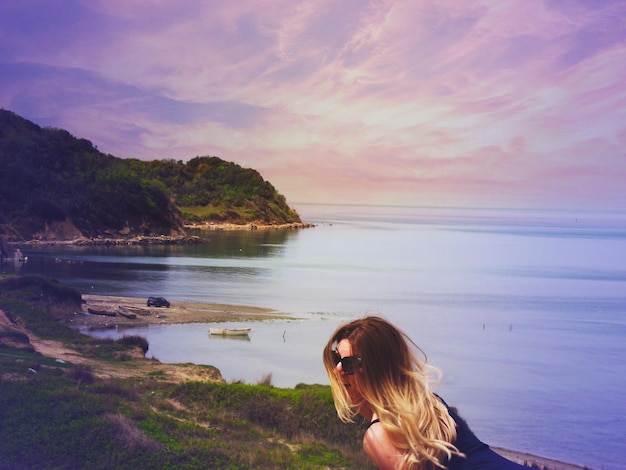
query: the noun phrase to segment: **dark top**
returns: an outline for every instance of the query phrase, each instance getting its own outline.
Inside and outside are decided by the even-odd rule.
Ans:
[[[372,426],[372,425],[380,422],[380,419],[377,418],[377,419],[372,420],[368,425],[366,429],[370,429],[368,428]]]
[[[458,414],[455,409],[450,407],[446,404],[451,416],[457,424],[457,438],[454,444],[461,453],[465,454],[465,458],[454,456],[450,461],[445,464],[449,470],[517,470],[528,468],[506,459],[495,452],[486,444],[482,442],[476,437],[467,424]]]
[[[448,470],[516,470],[529,468],[506,459],[489,448],[489,446],[478,439],[471,430],[465,420],[459,416],[455,409],[448,406],[443,399],[439,397],[446,406],[451,416],[457,424],[457,437],[454,443],[458,450],[463,453],[466,457],[453,456],[452,459],[444,463]],[[379,418],[370,422],[367,427],[379,422]]]

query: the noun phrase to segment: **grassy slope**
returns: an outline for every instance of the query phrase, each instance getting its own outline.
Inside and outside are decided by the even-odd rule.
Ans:
[[[40,284],[11,291],[0,285],[0,307],[11,319],[39,337],[59,340],[76,348],[92,365],[61,363],[33,352],[28,348],[0,346],[0,468],[260,468],[372,468],[361,451],[362,428],[343,424],[336,418],[329,387],[316,385],[301,385],[293,389],[281,389],[270,386],[208,381],[175,382],[159,365],[134,353],[137,347],[145,349],[146,345],[138,338],[123,341],[99,340],[85,337],[60,325],[45,311],[50,309],[35,300]],[[127,370],[132,373],[98,377],[98,367],[108,370]],[[0,338],[15,334],[6,330],[0,332]]]

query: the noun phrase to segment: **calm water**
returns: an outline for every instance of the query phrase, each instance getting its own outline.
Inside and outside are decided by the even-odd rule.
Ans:
[[[404,329],[427,352],[430,362],[443,370],[444,378],[438,392],[458,407],[479,436],[488,443],[602,469],[626,468],[626,399],[626,213],[579,213],[377,207],[296,205],[302,218],[319,226],[301,231],[209,233],[207,244],[184,247],[113,247],[22,249],[31,259],[20,271],[48,274],[87,293],[133,296],[162,295],[170,299],[267,307],[298,316],[302,320],[254,322],[249,341],[208,338],[208,325],[175,325],[102,333],[113,336],[139,333],[149,338],[149,355],[165,362],[191,362],[216,365],[227,380],[255,381],[270,372],[275,386],[292,386],[298,383],[327,383],[320,359],[322,346],[339,323],[368,314],[383,315]]]

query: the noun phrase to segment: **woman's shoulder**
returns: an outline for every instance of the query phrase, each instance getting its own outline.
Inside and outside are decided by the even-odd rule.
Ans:
[[[375,464],[379,469],[396,468],[402,458],[403,454],[394,444],[389,434],[378,419],[374,418],[370,423],[365,433],[363,440],[363,447],[367,455]]]

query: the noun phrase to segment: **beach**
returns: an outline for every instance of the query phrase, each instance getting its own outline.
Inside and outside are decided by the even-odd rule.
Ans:
[[[167,324],[241,322],[268,319],[283,319],[292,317],[270,309],[245,306],[172,301],[169,307],[147,307],[147,298],[141,298],[118,296],[92,295],[82,295],[84,302],[81,312],[69,312],[62,321],[69,326],[91,329],[96,329],[120,326],[141,326],[155,324]],[[135,313],[136,317],[130,318],[124,315],[124,311]],[[101,312],[103,314],[92,314],[89,310]]]

